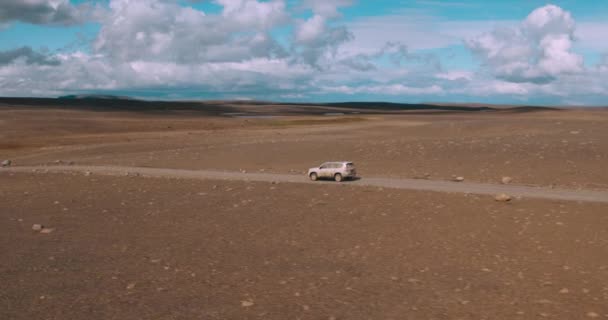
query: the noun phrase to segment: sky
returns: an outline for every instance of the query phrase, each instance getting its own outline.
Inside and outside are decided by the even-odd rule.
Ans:
[[[558,0],[551,2],[532,0],[492,1],[480,0],[185,0],[3,0],[0,6],[0,96],[49,97],[77,94],[127,95],[138,98],[167,100],[218,99],[263,100],[297,102],[379,101],[411,103],[432,102],[555,105],[608,105],[608,5],[602,1]]]

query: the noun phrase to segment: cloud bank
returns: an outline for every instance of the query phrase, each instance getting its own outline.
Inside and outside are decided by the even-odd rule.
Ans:
[[[557,6],[549,5],[533,11],[523,22],[519,28],[515,29],[504,28],[495,30],[466,41],[468,48],[479,58],[487,69],[498,78],[511,82],[549,83],[558,79],[563,75],[580,73],[584,70],[582,57],[572,52],[575,27],[575,23],[570,14]]]
[[[371,100],[426,101],[507,99],[524,103],[532,96],[558,103],[584,100],[589,103],[600,103],[608,94],[608,57],[593,66],[586,65],[583,56],[575,52],[577,25],[573,16],[562,8],[553,5],[541,6],[515,25],[492,28],[458,40],[479,65],[473,69],[448,67],[437,52],[417,49],[417,44],[410,45],[406,39],[388,40],[360,50],[357,45],[361,21],[346,21],[340,11],[355,4],[348,0],[306,0],[295,9],[282,0],[214,0],[220,12],[208,13],[173,0],[110,0],[107,7],[75,6],[64,0],[7,0],[9,5],[0,7],[0,23],[19,21],[36,24],[67,25],[95,20],[101,25],[87,52],[52,53],[25,47],[0,51],[0,96],[51,96],[74,92],[164,92],[174,98],[194,98],[212,95],[219,98],[242,97],[278,100]],[[453,43],[455,38],[442,33],[428,43]],[[417,34],[417,30],[405,30],[412,34]]]
[[[89,19],[92,19],[95,14],[95,7],[87,4],[77,5],[73,5],[67,0],[2,0],[0,7],[0,24],[18,21],[34,24],[45,25],[72,25],[84,23]]]

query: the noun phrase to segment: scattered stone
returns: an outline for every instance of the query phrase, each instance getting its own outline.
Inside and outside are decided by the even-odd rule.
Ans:
[[[453,180],[453,181],[458,182],[462,182],[466,179],[464,177],[458,176],[460,177],[455,177]]]
[[[502,202],[508,202],[512,200],[512,198],[508,195],[503,193],[495,196],[495,201]]]
[[[2,167],[7,167],[11,166],[12,162],[11,160],[4,160],[3,162],[2,160],[2,164],[1,162]]]
[[[502,184],[510,184],[512,182],[512,178],[507,176],[504,177],[503,176],[501,180]]]
[[[254,302],[250,300],[243,300],[245,301],[241,301],[241,306],[244,307],[250,307],[254,305]]]
[[[39,232],[43,230],[44,226],[40,224],[33,224],[32,226],[32,230],[35,231]]]
[[[42,228],[44,229],[40,230],[40,233],[43,234],[49,234],[53,232],[54,230],[54,228]]]
[[[87,171],[83,174],[86,176],[90,176],[93,174],[89,171]]]
[[[134,283],[129,283],[126,287],[127,290],[131,290],[134,289],[136,284]]]
[[[426,173],[422,175],[417,175],[412,178],[416,179],[419,179],[426,180],[430,179],[431,175],[430,173]]]
[[[558,292],[561,294],[565,294],[569,293],[569,289],[565,288],[563,288]]]
[[[594,312],[587,312],[586,315],[587,317],[592,318],[598,318],[600,315],[598,313]]]

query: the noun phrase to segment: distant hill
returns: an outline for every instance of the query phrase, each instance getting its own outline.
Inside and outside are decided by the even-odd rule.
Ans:
[[[344,114],[438,114],[476,112],[501,113],[527,113],[562,109],[557,107],[495,105],[487,104],[474,104],[408,103],[364,102],[314,103],[287,103],[264,101],[151,101],[122,96],[90,94],[83,94],[79,95],[68,95],[57,98],[6,98],[0,97],[0,108],[15,106],[24,107],[36,107],[106,111],[122,111],[160,113],[189,112],[194,115],[225,116],[236,113],[252,115],[321,115]]]
[[[341,102],[337,103],[327,103],[322,105],[339,108],[363,109],[376,110],[396,111],[419,110],[455,111],[463,111],[467,112],[476,111],[492,111],[496,108],[485,106],[446,105],[421,104],[401,103],[378,102]]]
[[[81,99],[90,99],[111,100],[136,100],[136,99],[126,96],[105,95],[87,94],[82,94],[80,95],[71,95],[61,96],[57,98],[60,99],[67,99],[72,100]]]

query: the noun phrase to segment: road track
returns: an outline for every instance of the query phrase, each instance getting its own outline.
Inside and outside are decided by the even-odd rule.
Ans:
[[[516,197],[571,201],[608,203],[608,191],[561,189],[515,185],[493,184],[469,182],[456,182],[440,180],[405,179],[370,177],[363,177],[362,179],[342,183],[353,186],[372,187],[453,193],[488,195],[494,195],[503,193],[512,197]],[[267,173],[251,173],[223,171],[174,169],[166,168],[132,167],[118,166],[93,166],[74,165],[70,166],[18,166],[6,168],[0,168],[0,173],[20,172],[51,173],[88,173],[98,175],[126,176],[124,175],[147,177],[192,179],[207,180],[228,180],[266,182],[295,183],[324,185],[337,183],[329,181],[322,181],[312,182],[307,177],[302,175]]]

